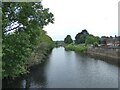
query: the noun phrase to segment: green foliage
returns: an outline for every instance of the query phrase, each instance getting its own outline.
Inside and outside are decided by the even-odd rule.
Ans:
[[[52,39],[52,38],[45,34],[47,33],[43,30],[42,29],[39,39],[40,37],[39,41],[40,39],[40,42],[46,42],[47,43],[47,47],[50,47],[47,49],[52,49],[54,47],[54,43]]]
[[[96,42],[93,43],[94,47],[98,47],[98,43]]]
[[[1,28],[2,22],[2,8],[0,6],[0,79],[2,76],[2,26]]]
[[[27,66],[29,63],[29,58],[32,52],[34,52],[37,47],[42,43],[44,42],[48,44],[45,45],[46,49],[43,50],[48,51],[52,46],[53,42],[51,38],[47,35],[46,34],[44,30],[43,32],[43,27],[49,23],[53,23],[54,20],[53,15],[49,10],[48,8],[44,9],[40,1],[36,3],[32,2],[28,3],[29,2],[3,2],[2,5],[2,17],[3,21],[2,25],[3,43],[2,47],[3,49],[2,53],[3,53],[2,59],[2,63],[3,71],[2,69],[3,75],[3,77],[15,77],[25,73],[27,73]],[[9,31],[15,31],[11,33]],[[40,47],[41,49],[43,48],[41,47]]]
[[[64,38],[64,43],[69,44],[73,43],[73,41],[70,35],[67,35],[65,39]]]
[[[87,47],[83,44],[78,45],[70,44],[68,45],[63,46],[65,47],[65,50],[70,50],[81,53],[85,53],[87,49]]]
[[[85,29],[83,30],[75,36],[75,43],[78,44],[85,43],[85,42],[87,35],[89,35],[88,31]]]
[[[100,38],[96,36],[94,36],[88,33],[89,32],[85,29],[83,30],[75,36],[75,43],[78,44],[84,44],[85,42],[86,46],[88,44],[94,44],[94,42],[100,43]]]
[[[85,43],[85,42],[87,35],[81,35],[80,38],[80,43]]]
[[[35,2],[37,3],[33,2],[3,2],[2,5],[2,9],[3,13],[2,16],[3,20],[2,18],[3,25],[2,23],[3,32],[6,32],[11,31],[15,29],[25,30],[31,26],[31,25],[35,25],[35,27],[38,26],[43,28],[45,24],[46,26],[49,22],[53,23],[54,20],[53,15],[51,12],[50,13],[48,8],[43,8],[42,4],[40,3],[42,2]],[[16,23],[16,26],[12,27],[12,25],[15,25]],[[9,29],[7,28],[8,26],[9,28]]]
[[[85,44],[93,44],[96,43],[94,42],[99,43],[100,40],[99,37],[96,37],[92,35],[89,35],[86,37]]]
[[[26,68],[25,65],[27,62],[26,58],[30,56],[29,55],[32,50],[32,45],[30,43],[29,38],[28,40],[29,36],[29,35],[23,32],[19,33],[21,34],[14,34],[5,36],[3,40],[3,59],[2,57],[3,65],[3,76],[5,77],[9,75],[10,76],[18,76],[18,75],[26,72]]]

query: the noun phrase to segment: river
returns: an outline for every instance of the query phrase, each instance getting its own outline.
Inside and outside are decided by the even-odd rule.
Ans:
[[[32,68],[29,75],[25,75],[24,77],[16,79],[17,80],[12,81],[8,81],[4,80],[3,83],[3,88],[8,87],[8,88],[12,87],[16,88],[118,88],[118,66],[117,66],[101,60],[92,58],[87,56],[78,54],[73,51],[65,51],[63,47],[58,47],[60,48],[54,48],[50,55],[48,57],[45,61],[45,62],[39,65]]]

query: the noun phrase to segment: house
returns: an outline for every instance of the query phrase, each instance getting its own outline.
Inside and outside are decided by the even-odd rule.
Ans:
[[[107,37],[103,36],[105,37],[101,37],[101,44],[102,46],[113,47],[120,47],[120,36],[116,37],[118,36],[112,37]]]

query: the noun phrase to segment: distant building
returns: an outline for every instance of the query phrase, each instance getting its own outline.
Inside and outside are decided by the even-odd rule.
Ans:
[[[102,46],[113,47],[119,47],[120,45],[120,36],[116,37],[118,36],[112,37],[107,37],[103,36],[105,37],[101,37],[101,44]]]

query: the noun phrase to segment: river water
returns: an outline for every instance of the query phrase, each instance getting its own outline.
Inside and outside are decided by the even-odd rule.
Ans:
[[[59,47],[61,48],[54,48],[51,54],[50,54],[45,62],[33,68],[32,69],[29,75],[26,75],[23,77],[13,81],[8,81],[4,80],[3,83],[3,88],[7,87],[12,88],[10,87],[19,88],[118,88],[118,66],[114,65],[98,59],[91,58],[87,56],[78,54],[73,51],[65,51],[63,47]]]

